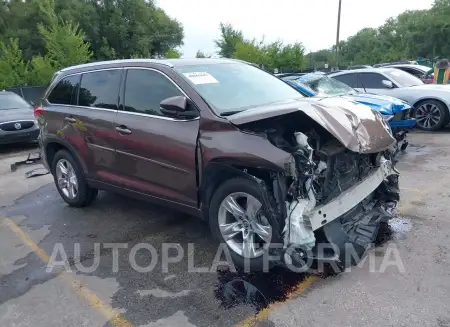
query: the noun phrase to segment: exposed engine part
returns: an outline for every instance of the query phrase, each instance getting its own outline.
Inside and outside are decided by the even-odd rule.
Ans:
[[[297,133],[294,133],[297,144],[309,155],[309,160],[312,160],[313,151],[312,147],[308,144],[308,139],[306,135],[300,132],[295,132]]]
[[[281,254],[285,263],[302,267],[302,260],[307,257],[326,262],[345,261],[345,247],[351,245],[361,256],[369,245],[375,241],[380,224],[396,216],[396,207],[399,199],[398,180],[398,172],[395,168],[394,151],[390,149],[372,153],[360,153],[350,149],[316,123],[306,119],[291,119],[288,116],[247,125],[247,131],[266,137],[275,146],[292,154],[291,160],[285,164],[285,171],[271,175],[272,185],[267,184],[267,188],[263,188],[265,196],[264,202],[271,204],[271,217],[281,233],[275,237],[283,242],[284,250]],[[324,252],[318,244],[334,244],[339,250],[330,249]]]
[[[313,148],[309,145],[307,136],[300,132],[294,133],[299,149],[293,155],[297,172],[295,176],[297,184],[305,183],[302,185],[297,185],[298,189],[303,187],[303,192],[299,192],[296,198],[291,202],[286,202],[287,210],[287,214],[285,224],[283,231],[284,239],[284,247],[286,248],[292,245],[311,249],[315,246],[315,236],[309,224],[305,223],[304,216],[316,206],[316,199],[313,184],[315,177],[315,172],[319,173],[326,168],[326,164],[321,162],[317,168],[313,160]],[[302,193],[305,198],[300,198]],[[302,172],[302,176],[297,175]]]
[[[315,244],[315,237],[311,227],[306,225],[304,219],[304,212],[309,209],[308,206],[311,202],[311,201],[304,199],[300,199],[290,203],[286,202],[287,208],[287,214],[285,226],[283,231],[284,237],[284,244],[286,248],[289,245],[295,245],[304,246],[308,249],[312,249]]]

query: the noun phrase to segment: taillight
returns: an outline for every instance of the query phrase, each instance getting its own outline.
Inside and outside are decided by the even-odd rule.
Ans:
[[[34,115],[36,118],[41,116],[44,112],[44,109],[41,107],[36,106],[35,108],[34,106]]]

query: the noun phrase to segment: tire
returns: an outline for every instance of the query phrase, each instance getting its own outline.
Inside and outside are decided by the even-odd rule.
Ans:
[[[423,100],[416,104],[416,109],[414,114],[416,122],[418,128],[427,131],[435,131],[440,129],[446,125],[450,122],[450,115],[449,110],[446,105],[439,101],[430,99],[428,100]],[[425,118],[430,117],[432,118]]]
[[[255,182],[249,179],[243,178],[235,178],[227,181],[220,185],[216,190],[210,202],[209,217],[209,223],[212,234],[219,242],[227,244],[233,263],[240,268],[252,271],[260,271],[270,268],[270,264],[264,265],[264,260],[267,260],[267,252],[274,237],[272,234],[273,230],[269,219],[265,217],[265,208],[259,185]],[[244,211],[247,207],[240,201],[244,198],[244,194],[248,195],[246,203],[252,203],[257,206],[255,200],[261,205],[259,210],[255,211],[256,215],[252,219],[248,218],[247,222],[241,224],[242,228],[231,241],[238,244],[232,246],[226,241],[219,226],[223,224],[224,211],[228,223],[233,224],[233,218],[239,225],[239,222],[225,207],[220,204],[232,194],[238,203]],[[239,239],[243,240],[245,227],[248,226],[248,230],[254,230],[256,225],[258,230],[266,232],[270,229],[270,233],[261,233],[264,237],[264,242],[262,237],[258,234],[253,236],[255,243],[262,245],[257,250],[257,256],[253,257],[247,257],[237,252],[235,247],[239,245]],[[241,241],[242,251],[245,251],[243,247],[245,242]]]
[[[71,154],[66,150],[59,150],[55,155],[51,167],[51,169],[58,192],[65,202],[74,207],[83,207],[89,205],[97,198],[98,190],[90,187],[87,183],[81,167]],[[63,184],[68,185],[70,184],[66,180],[73,180],[75,176],[76,184],[76,188],[69,187],[71,186],[64,187]],[[58,165],[61,165],[66,168],[67,174],[63,174]],[[58,180],[62,176],[66,183],[59,183]],[[71,191],[75,189],[77,192]],[[71,178],[67,177],[70,175]]]

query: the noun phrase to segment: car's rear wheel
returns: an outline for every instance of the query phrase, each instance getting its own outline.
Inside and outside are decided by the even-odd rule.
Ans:
[[[52,173],[54,177],[55,184],[59,193],[65,202],[74,207],[82,207],[88,205],[94,201],[98,194],[98,190],[89,187],[84,176],[81,168],[70,153],[66,150],[60,150],[55,155],[52,164]]]
[[[417,127],[423,130],[432,131],[438,130],[448,124],[450,120],[450,116],[448,108],[444,104],[439,101],[433,100],[424,100],[416,105],[415,116]]]
[[[268,249],[272,240],[272,227],[266,213],[266,209],[263,203],[261,192],[257,183],[245,178],[236,178],[227,181],[220,185],[214,194],[210,204],[209,220],[211,229],[213,236],[221,242],[226,243],[233,261],[237,266],[255,271],[261,271],[266,267],[270,267],[270,264],[264,265],[264,261],[268,257],[263,255]]]

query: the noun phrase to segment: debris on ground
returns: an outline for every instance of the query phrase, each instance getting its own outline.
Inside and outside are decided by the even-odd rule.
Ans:
[[[46,175],[50,173],[45,167],[38,167],[40,168],[36,168],[25,173],[25,177],[28,178],[40,176]]]
[[[12,172],[16,171],[18,167],[24,165],[37,164],[41,162],[41,157],[39,152],[35,153],[29,153],[26,160],[18,161],[10,165],[10,168]]]

